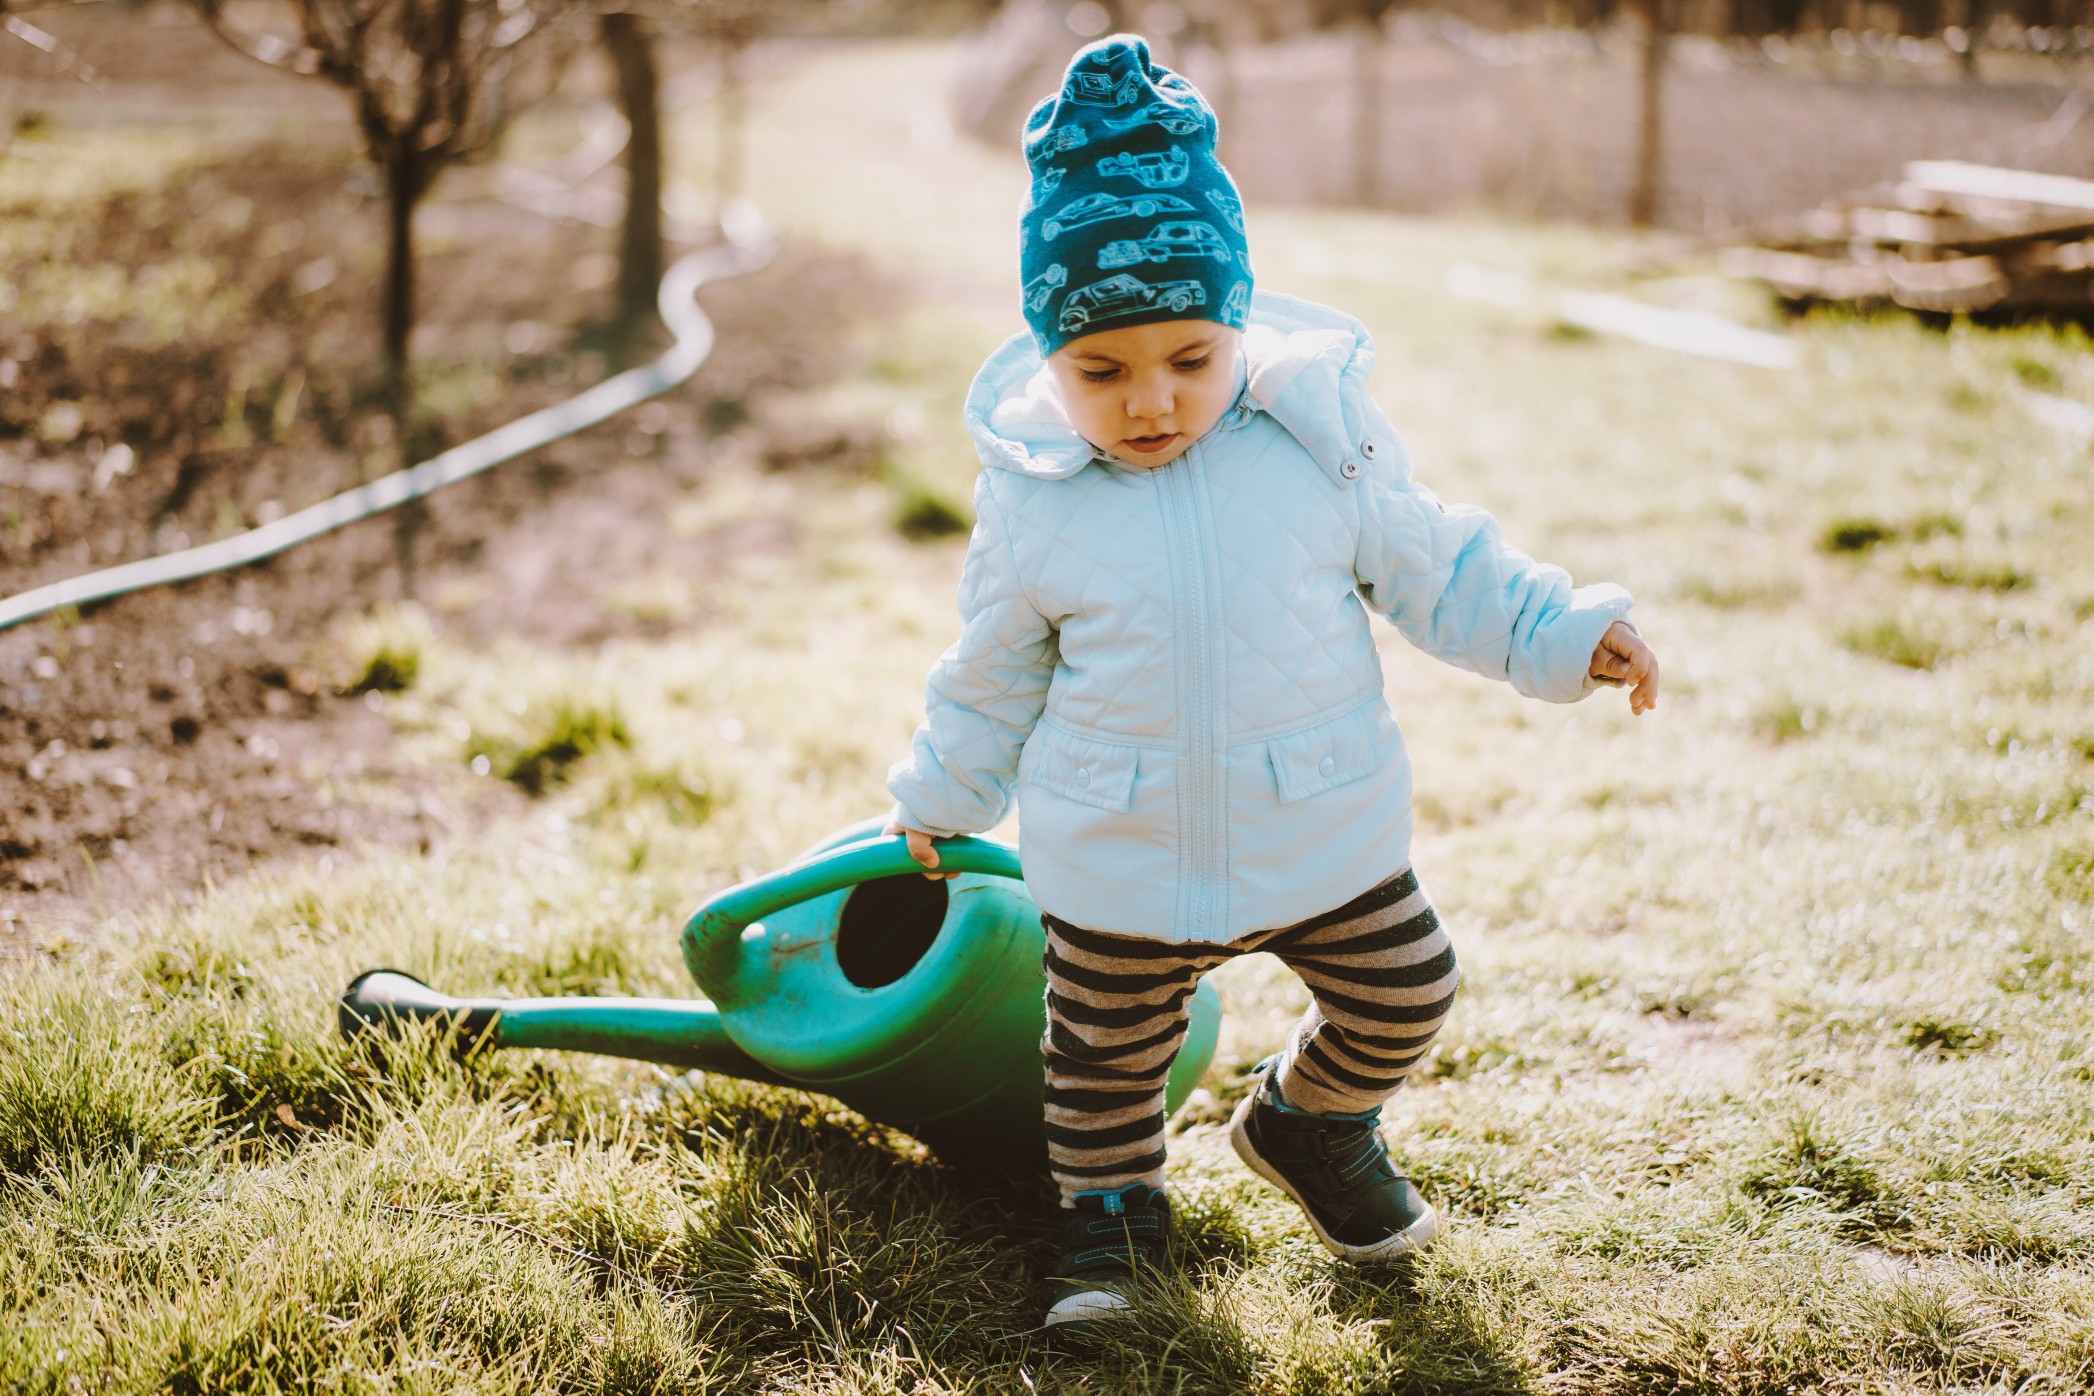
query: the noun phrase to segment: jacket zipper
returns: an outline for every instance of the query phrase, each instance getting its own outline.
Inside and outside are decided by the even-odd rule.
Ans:
[[[1181,855],[1178,916],[1180,936],[1194,940],[1220,940],[1226,929],[1216,923],[1222,874],[1217,844],[1216,734],[1220,723],[1215,709],[1220,697],[1213,679],[1215,660],[1204,520],[1193,472],[1201,467],[1201,449],[1196,446],[1161,471],[1169,528],[1176,546],[1172,578],[1179,593],[1178,619],[1181,636],[1177,672],[1182,700],[1179,797],[1190,817],[1181,817],[1180,828],[1187,847]]]

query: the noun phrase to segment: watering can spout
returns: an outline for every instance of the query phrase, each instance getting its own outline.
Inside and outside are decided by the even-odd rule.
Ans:
[[[460,1047],[533,1048],[592,1052],[780,1084],[782,1078],[753,1059],[730,1039],[713,1004],[700,1000],[610,998],[459,999],[444,994],[411,975],[381,968],[358,975],[337,1004],[342,1035],[352,1039],[373,1031],[394,1030],[405,1024],[432,1023],[455,1033]]]
[[[337,1003],[338,1026],[346,1039],[353,1040],[369,1031],[387,1028],[396,1023],[438,1023],[457,1032],[462,1046],[471,1047],[485,1040],[500,1015],[488,1009],[445,995],[413,976],[389,969],[374,969],[356,976]]]

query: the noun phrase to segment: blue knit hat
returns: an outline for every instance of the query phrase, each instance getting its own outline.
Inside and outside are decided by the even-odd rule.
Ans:
[[[1032,177],[1030,200],[1021,216],[1020,251],[1023,309],[1043,357],[1095,330],[1177,319],[1204,319],[1241,329],[1248,316],[1253,278],[1237,188],[1215,156],[1216,120],[1212,109],[1187,79],[1152,62],[1145,40],[1124,33],[1097,41],[1073,56],[1058,94],[1042,100],[1027,118],[1022,142]]]

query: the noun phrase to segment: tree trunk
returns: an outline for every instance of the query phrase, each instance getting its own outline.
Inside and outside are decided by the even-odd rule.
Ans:
[[[1353,36],[1356,44],[1354,71],[1354,202],[1361,206],[1370,207],[1376,203],[1380,180],[1381,132],[1380,76],[1381,72],[1382,38],[1379,29],[1370,26],[1361,29]]]
[[[1224,161],[1234,151],[1225,151],[1222,143],[1233,129],[1237,110],[1239,93],[1230,47],[1225,38],[1218,38],[1213,49],[1216,65],[1215,81],[1211,90],[1210,105],[1215,114],[1216,128],[1216,158]]]
[[[408,377],[408,348],[414,321],[414,279],[412,221],[421,190],[421,157],[405,139],[395,139],[385,157],[388,206],[388,255],[383,307],[383,353],[389,409],[398,417],[405,412]]]
[[[1662,191],[1663,121],[1662,102],[1668,32],[1667,0],[1639,0],[1635,8],[1642,21],[1637,149],[1627,210],[1629,222],[1639,228],[1655,225]]]
[[[396,137],[386,155],[388,254],[383,321],[383,368],[386,405],[393,424],[393,437],[401,468],[414,464],[413,396],[408,350],[414,322],[414,275],[412,227],[415,208],[426,186],[423,166],[427,156],[414,149],[410,139]],[[415,593],[415,546],[424,511],[420,501],[409,501],[395,512],[394,542],[402,597],[412,599]]]
[[[623,161],[627,176],[626,204],[619,245],[616,320],[628,330],[644,325],[655,312],[658,289],[665,266],[661,223],[662,149],[658,98],[658,74],[651,35],[631,12],[610,12],[600,18],[601,38],[615,68],[619,104],[630,128]]]
[[[722,40],[718,56],[720,67],[718,142],[716,172],[718,205],[717,214],[724,215],[726,206],[741,195],[746,96],[741,77],[741,59],[745,41],[737,35]]]

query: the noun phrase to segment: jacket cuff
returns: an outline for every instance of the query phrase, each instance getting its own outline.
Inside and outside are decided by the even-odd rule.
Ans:
[[[946,838],[973,831],[952,826],[948,822],[928,816],[921,811],[927,802],[923,801],[914,759],[904,759],[891,768],[887,784],[896,801],[890,814],[891,821],[905,828],[916,829],[935,838]],[[911,795],[918,797],[912,805]]]
[[[1578,702],[1601,687],[1622,687],[1620,680],[1594,679],[1591,674],[1592,657],[1602,637],[1616,620],[1626,621],[1635,599],[1624,589],[1608,582],[1574,589],[1565,615],[1559,621],[1562,631],[1558,661],[1566,667],[1576,664],[1575,679],[1567,672],[1562,675],[1567,682],[1553,686],[1562,696],[1555,701]]]

